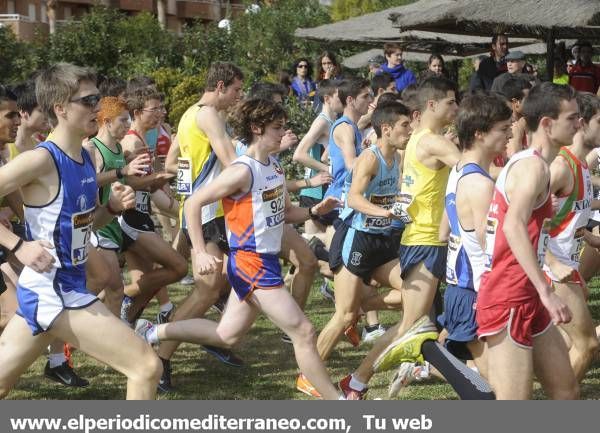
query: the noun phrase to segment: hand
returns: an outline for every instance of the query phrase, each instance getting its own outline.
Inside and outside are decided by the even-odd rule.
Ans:
[[[219,264],[222,263],[222,260],[205,252],[197,252],[196,257],[195,264],[197,272],[201,275],[205,275],[215,273],[220,268]]]
[[[45,249],[53,249],[52,244],[44,240],[39,240],[37,241],[25,241],[17,251],[16,250],[15,256],[22,264],[29,267],[39,273],[46,272],[50,272],[56,259]]]
[[[312,212],[313,214],[321,216],[326,214],[339,207],[342,206],[342,202],[338,199],[334,197],[330,196],[324,199],[319,203],[312,207]]]
[[[155,174],[155,178],[152,184],[151,190],[154,191],[161,188],[164,185],[171,181],[176,176],[174,173],[162,172],[161,173],[157,173]]]
[[[565,324],[570,322],[572,317],[570,309],[568,307],[557,294],[551,291],[548,295],[540,296],[541,302],[546,308],[550,314],[552,320],[555,325]]]
[[[573,272],[573,268],[566,265],[555,259],[552,263],[548,265],[553,275],[558,281],[562,283],[568,280],[571,276]]]
[[[133,208],[135,205],[135,192],[130,186],[124,185],[119,182],[114,182],[111,186],[111,191],[109,199],[109,203],[110,208],[116,212],[121,212],[125,210]]]
[[[372,144],[370,139],[366,138],[362,140],[361,145],[362,150],[364,150],[370,147],[371,145]]]
[[[122,174],[126,176],[134,176],[132,175],[141,176],[147,173],[147,169],[151,163],[151,159],[149,154],[145,152],[140,154],[139,154],[122,169]]]
[[[299,141],[297,136],[293,132],[292,130],[287,130],[281,140],[280,147],[280,151],[283,151],[288,149],[298,144]]]
[[[551,194],[551,201],[553,213],[555,214],[558,212],[559,208],[559,203],[558,198],[555,194]]]
[[[329,184],[332,180],[331,176],[328,172],[324,172],[322,171],[313,177],[309,179],[309,182],[312,188],[313,187]]]
[[[10,219],[13,215],[13,211],[8,208],[7,208],[0,210],[0,224],[4,225],[6,228],[12,231],[12,225],[10,221]]]

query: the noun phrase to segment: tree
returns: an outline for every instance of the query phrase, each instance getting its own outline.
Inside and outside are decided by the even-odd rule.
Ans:
[[[38,54],[37,46],[33,43],[28,43],[17,40],[16,36],[9,27],[0,27],[0,83],[4,84],[15,83],[27,79],[43,64],[43,60]]]

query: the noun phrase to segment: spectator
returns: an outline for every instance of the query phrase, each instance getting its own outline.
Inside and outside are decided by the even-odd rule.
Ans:
[[[504,34],[495,34],[492,38],[491,51],[490,56],[481,61],[477,72],[479,80],[474,84],[478,87],[470,88],[471,92],[478,90],[490,90],[494,80],[497,76],[507,71],[507,67],[505,57],[508,52],[508,37]]]
[[[448,78],[448,73],[445,67],[445,63],[443,57],[438,54],[432,54],[428,60],[428,65],[427,70],[422,73],[419,81],[422,81],[428,78],[433,76],[442,77]]]
[[[378,55],[368,60],[368,73],[369,79],[373,79],[373,77],[383,72],[382,69],[383,64],[386,62],[385,57],[382,55]]]
[[[341,66],[338,62],[335,56],[332,52],[328,51],[324,51],[317,59],[317,82],[325,79],[334,80],[338,80],[342,79],[342,71]]]
[[[406,87],[411,84],[416,83],[416,78],[412,71],[404,67],[403,62],[403,49],[401,44],[392,42],[392,43],[384,43],[384,51],[386,62],[382,67],[382,71],[391,75],[395,82],[397,91],[400,92]]]
[[[316,89],[316,85],[312,78],[312,67],[309,60],[305,58],[301,58],[294,63],[293,67],[295,75],[291,81],[291,87],[294,94],[298,99],[299,102],[306,103],[314,98]]]
[[[595,94],[598,92],[600,85],[600,65],[595,65],[592,61],[593,49],[591,43],[588,41],[577,41],[572,51],[573,52],[578,47],[578,57],[569,74],[569,84],[578,91],[585,92],[589,92]]]
[[[486,57],[485,55],[481,55],[473,59],[473,72],[469,80],[469,90],[472,92],[478,89],[483,89],[483,84],[478,74],[478,71],[480,64]]]
[[[535,79],[532,74],[528,73],[527,64],[526,65],[525,54],[521,51],[513,51],[506,55],[505,60],[506,60],[507,72],[501,74],[494,79],[490,90],[493,92],[499,92],[505,82],[512,77],[521,76],[529,81],[535,82]]]

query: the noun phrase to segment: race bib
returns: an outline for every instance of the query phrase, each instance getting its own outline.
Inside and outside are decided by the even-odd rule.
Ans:
[[[83,212],[72,214],[72,221],[71,246],[71,261],[73,265],[81,264],[87,262],[88,252],[88,245],[91,236],[94,217],[94,208]]]
[[[272,189],[268,190],[262,192],[262,212],[265,217],[266,225],[269,228],[273,228],[283,224],[285,217],[285,202],[284,189],[283,184]]]
[[[192,164],[190,158],[178,158],[177,181],[177,191],[179,194],[188,196],[192,194]]]
[[[135,200],[135,207],[136,211],[147,214],[149,214],[149,209],[150,193],[147,191],[136,191]]]
[[[387,195],[371,194],[369,198],[370,202],[375,205],[383,208],[387,210],[391,210],[394,204],[396,196],[394,195]],[[391,218],[381,217],[377,217],[365,216],[364,223],[364,228],[385,228],[391,226]]]
[[[547,249],[550,237],[549,233],[551,224],[551,219],[547,218],[543,221],[542,227],[540,231],[540,236],[537,248],[538,266],[543,267],[545,260],[545,256]]]
[[[448,240],[447,264],[446,271],[446,280],[448,284],[458,285],[458,278],[456,274],[456,264],[457,262],[461,244],[461,238],[451,233]]]
[[[584,233],[586,229],[585,227],[579,227],[575,232],[574,238],[571,249],[570,254],[570,260],[573,262],[579,263],[581,255],[584,245]]]
[[[488,217],[486,225],[486,237],[485,260],[486,258],[485,269],[490,271],[492,267],[492,261],[495,243],[498,224],[498,220],[492,217]]]

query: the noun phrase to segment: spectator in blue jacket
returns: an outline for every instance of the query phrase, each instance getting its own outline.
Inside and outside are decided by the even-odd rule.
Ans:
[[[392,42],[384,44],[384,53],[387,63],[381,66],[382,72],[390,74],[394,80],[396,84],[397,91],[400,92],[408,86],[417,82],[415,75],[412,71],[404,67],[403,62],[403,49],[401,44]]]
[[[293,64],[293,72],[294,76],[291,82],[291,87],[294,94],[300,102],[312,101],[314,97],[316,89],[316,85],[312,78],[312,67],[310,61],[305,58],[300,58]]]

